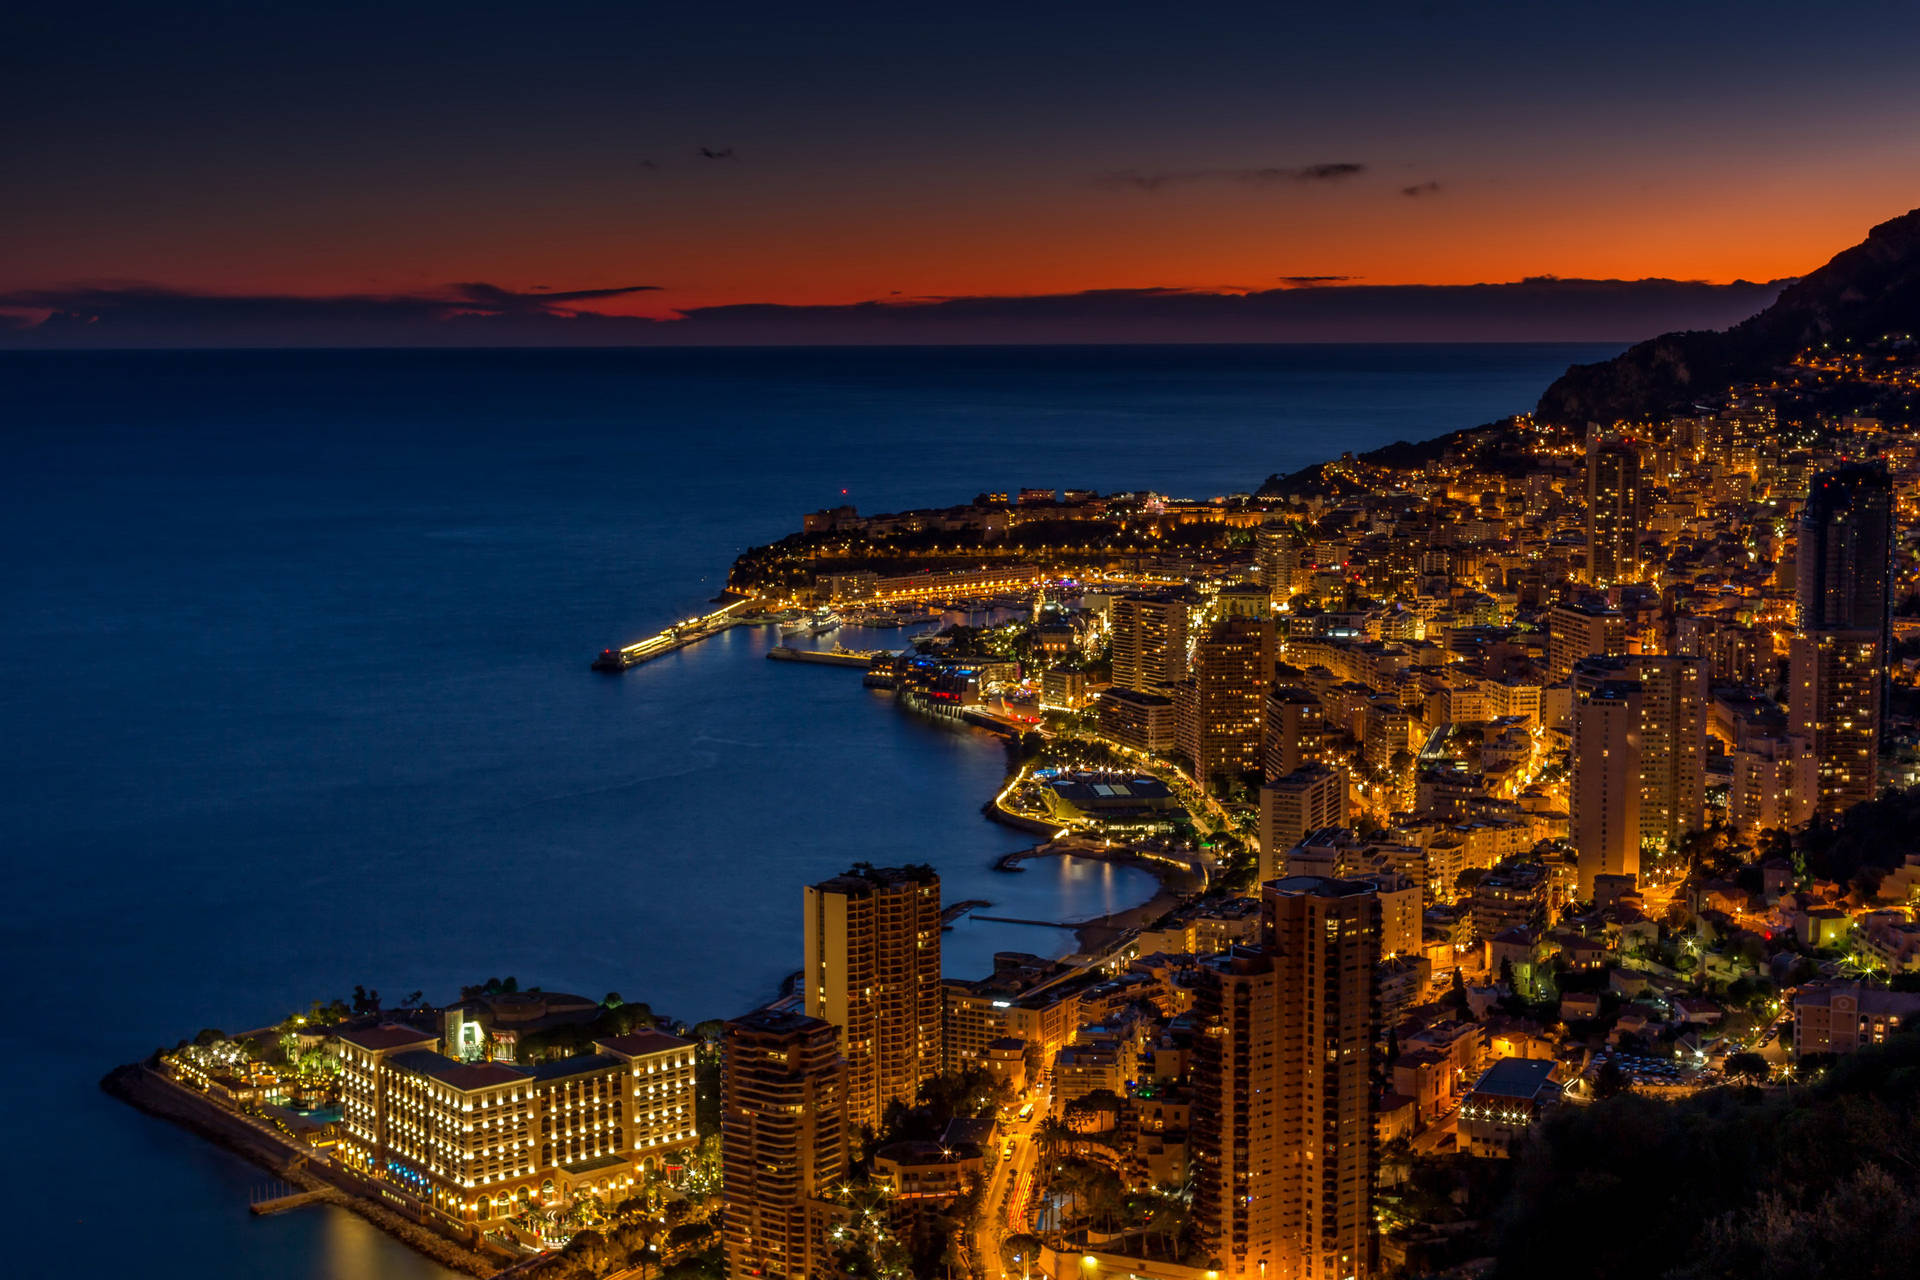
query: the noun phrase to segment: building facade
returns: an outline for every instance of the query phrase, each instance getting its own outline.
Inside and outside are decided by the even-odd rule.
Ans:
[[[838,1027],[845,1061],[849,1124],[879,1131],[888,1102],[915,1103],[922,1083],[940,1074],[942,1060],[941,915],[939,878],[929,867],[879,868],[863,866],[805,889],[803,989],[807,1014]]]
[[[1589,451],[1586,488],[1589,580],[1598,586],[1637,581],[1639,573],[1638,541],[1643,521],[1639,454],[1630,443],[1615,441],[1596,445]]]
[[[1888,651],[1890,572],[1893,537],[1892,490],[1888,473],[1878,465],[1854,464],[1818,474],[1813,480],[1799,520],[1796,573],[1797,632],[1790,650],[1790,724],[1812,753],[1813,784],[1809,798],[1817,813],[1830,816],[1874,796],[1884,713],[1884,668]]]
[[[335,1041],[341,1080],[340,1161],[421,1208],[456,1222],[487,1222],[534,1203],[552,1203],[588,1193],[613,1202],[625,1197],[647,1174],[668,1171],[696,1141],[694,1110],[694,1046],[664,1033],[642,1032],[595,1043],[593,1053],[532,1065],[495,1061],[463,1062],[440,1054],[437,1034],[389,1024],[344,1032]]]
[[[826,1197],[848,1169],[849,1153],[845,1065],[839,1054],[839,1032],[832,1024],[794,1012],[759,1010],[728,1022],[723,1032],[722,1127],[725,1218],[723,1238],[728,1276],[777,1280],[816,1280],[830,1269],[829,1227],[833,1213]]]
[[[1217,622],[1193,647],[1192,675],[1177,698],[1176,716],[1181,748],[1191,762],[1195,780],[1205,788],[1216,776],[1254,773],[1261,768],[1265,702],[1273,681],[1273,625],[1269,620],[1230,616]]]
[[[1187,676],[1189,604],[1176,596],[1123,596],[1113,600],[1111,622],[1112,648],[1112,678],[1115,686],[1146,692],[1154,692],[1178,683]]]
[[[1260,851],[1260,879],[1262,883],[1284,873],[1287,851],[1305,839],[1311,831],[1344,825],[1347,787],[1344,774],[1326,764],[1312,763],[1260,787],[1259,827]]]
[[[1195,1212],[1227,1280],[1256,1277],[1345,1280],[1370,1274],[1374,1146],[1369,1060],[1377,1026],[1375,972],[1381,951],[1380,907],[1374,887],[1366,882],[1299,876],[1272,881],[1265,889],[1265,943],[1256,951],[1232,951],[1204,965],[1195,1004],[1204,1031],[1194,1048],[1193,1151],[1196,1175]]]
[[[1591,900],[1595,877],[1603,875],[1638,876],[1640,868],[1641,741],[1642,689],[1636,681],[1607,681],[1581,693],[1574,714],[1573,781],[1570,790],[1570,822],[1578,863],[1577,893],[1582,901]]]

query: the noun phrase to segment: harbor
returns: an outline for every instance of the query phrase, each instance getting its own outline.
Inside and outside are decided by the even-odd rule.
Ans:
[[[592,670],[615,674],[673,652],[746,622],[744,615],[756,601],[744,598],[732,602],[706,615],[674,624],[654,636],[617,649],[604,649],[591,663]]]

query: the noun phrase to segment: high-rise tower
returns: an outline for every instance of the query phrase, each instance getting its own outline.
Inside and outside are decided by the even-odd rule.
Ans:
[[[1266,697],[1273,684],[1274,624],[1269,620],[1230,616],[1217,622],[1194,646],[1191,683],[1182,686],[1176,698],[1180,745],[1192,763],[1195,781],[1207,788],[1216,775],[1252,773],[1260,769]]]
[[[1588,688],[1577,688],[1574,718],[1573,777],[1570,792],[1570,820],[1577,859],[1578,893],[1583,900],[1591,900],[1596,875],[1638,875],[1640,868],[1641,785],[1643,686],[1633,680],[1609,680]]]
[[[1790,714],[1793,731],[1812,751],[1813,811],[1831,816],[1874,796],[1884,709],[1884,665],[1887,654],[1889,587],[1893,532],[1891,482],[1883,467],[1854,463],[1816,476],[1800,518],[1796,580],[1798,631],[1790,646]]]
[[[1586,496],[1588,509],[1588,564],[1590,581],[1601,586],[1638,580],[1638,540],[1642,522],[1642,502],[1639,457],[1633,445],[1614,441],[1596,445],[1589,453]]]
[[[1643,856],[1665,851],[1705,822],[1705,743],[1708,699],[1705,660],[1691,655],[1630,655],[1583,659],[1574,665],[1575,728],[1572,798],[1575,850],[1606,849],[1594,871],[1615,874],[1639,871],[1642,858],[1627,868],[1612,841],[1616,829],[1624,839],[1628,825],[1638,829],[1634,841]],[[1611,722],[1621,699],[1630,694],[1635,700],[1631,726]],[[1622,807],[1627,779],[1638,778],[1637,794]],[[1593,695],[1605,686],[1610,692],[1595,705]],[[1581,890],[1591,890],[1590,875],[1583,877]],[[1632,733],[1628,741],[1618,739],[1621,731]]]
[[[723,1032],[722,1126],[725,1221],[723,1240],[728,1276],[807,1280],[826,1273],[829,1263],[825,1198],[848,1168],[849,1150],[844,1067],[834,1026],[797,1013],[762,1009],[727,1022]]]
[[[1114,686],[1156,693],[1184,679],[1188,673],[1188,602],[1170,597],[1119,597],[1112,604],[1112,657]]]
[[[1370,882],[1301,876],[1278,879],[1265,887],[1265,942],[1259,950],[1234,950],[1207,963],[1195,1001],[1205,1030],[1195,1048],[1194,1148],[1196,1165],[1195,1212],[1227,1280],[1346,1280],[1369,1275],[1374,1155],[1369,1061],[1377,1027],[1374,974],[1382,949],[1378,891]]]
[[[942,1058],[941,913],[939,877],[928,867],[884,868],[860,867],[805,889],[803,988],[807,1014],[838,1027],[846,1061],[849,1123],[879,1131],[888,1102],[914,1103],[922,1083],[940,1073]]]

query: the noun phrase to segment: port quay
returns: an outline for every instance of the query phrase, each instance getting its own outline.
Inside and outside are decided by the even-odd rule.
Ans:
[[[617,674],[741,625],[778,625],[783,634],[823,635],[845,623],[866,627],[896,627],[930,621],[949,610],[980,611],[991,608],[1025,606],[1036,592],[1083,587],[1097,581],[1102,588],[1161,588],[1185,582],[1179,575],[1148,572],[1109,572],[1093,578],[1082,572],[1062,575],[1031,564],[946,572],[932,572],[879,579],[841,614],[826,605],[807,613],[793,601],[746,597],[735,599],[704,615],[676,622],[656,634],[623,647],[605,649],[592,660],[592,670]],[[884,651],[817,650],[780,646],[768,655],[777,660],[864,667]]]

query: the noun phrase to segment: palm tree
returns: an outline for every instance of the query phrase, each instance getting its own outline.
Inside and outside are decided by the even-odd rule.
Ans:
[[[1062,1148],[1071,1142],[1074,1136],[1072,1131],[1059,1117],[1050,1115],[1039,1123],[1035,1130],[1035,1139],[1043,1154],[1049,1157],[1057,1156]]]

